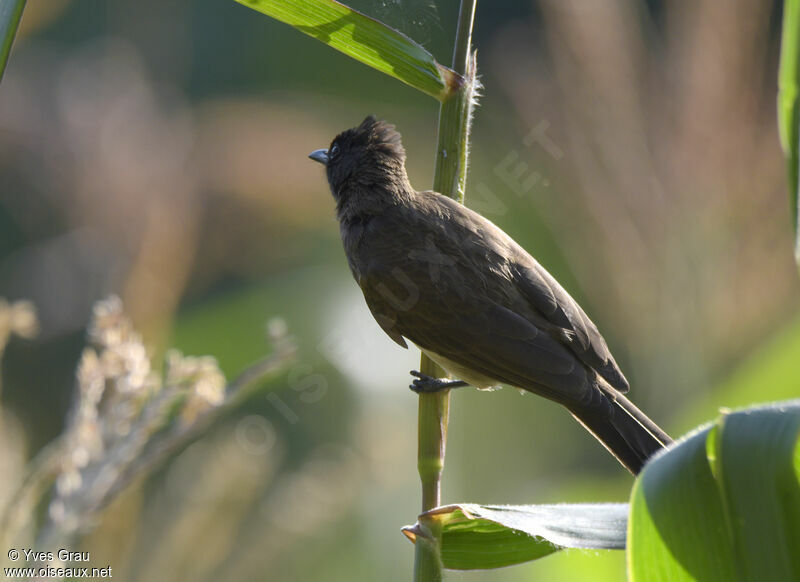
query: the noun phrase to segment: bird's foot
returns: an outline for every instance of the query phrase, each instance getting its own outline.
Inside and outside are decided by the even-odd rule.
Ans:
[[[410,373],[416,378],[409,387],[411,390],[419,394],[424,393],[434,393],[453,388],[468,386],[466,382],[459,380],[451,380],[447,378],[434,378],[413,369]]]

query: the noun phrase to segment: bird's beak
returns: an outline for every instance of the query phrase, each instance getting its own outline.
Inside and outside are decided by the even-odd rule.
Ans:
[[[328,153],[328,149],[318,149],[309,154],[309,158],[322,164],[327,166],[329,160]]]

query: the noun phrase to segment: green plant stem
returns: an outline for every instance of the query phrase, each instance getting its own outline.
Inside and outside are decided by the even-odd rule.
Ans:
[[[422,488],[422,512],[441,505],[440,485],[444,462],[449,412],[449,390],[433,394],[421,394],[419,399],[418,420],[418,470],[421,478]],[[423,356],[421,363],[422,373],[435,377],[441,377],[444,372],[427,357]]]
[[[11,50],[11,49],[26,1],[27,0],[3,0],[0,4],[0,81],[2,79]]]
[[[476,4],[476,0],[462,0],[460,9],[452,68],[465,79],[452,96],[441,103],[439,113],[437,149],[434,179],[434,190],[457,200],[463,204],[467,169],[469,131],[475,76],[475,66],[471,46],[471,36]],[[422,512],[427,511],[441,504],[441,478],[444,465],[449,409],[449,390],[431,394],[420,394],[418,418],[418,466],[422,487]],[[422,516],[419,522],[424,534],[416,537],[414,579],[417,582],[442,581],[442,565],[440,553],[441,525],[438,519]],[[444,375],[444,371],[423,354],[420,365],[421,373],[438,378]]]

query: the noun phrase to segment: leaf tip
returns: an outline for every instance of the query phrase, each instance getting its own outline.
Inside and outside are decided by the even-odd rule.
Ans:
[[[425,533],[418,522],[412,526],[405,526],[401,529],[401,533],[410,541],[414,544],[416,544],[417,538],[420,536],[425,537]]]

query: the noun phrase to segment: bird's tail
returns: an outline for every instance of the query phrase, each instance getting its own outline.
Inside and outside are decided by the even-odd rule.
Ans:
[[[654,454],[671,443],[671,438],[622,394],[616,392],[612,394],[604,394],[602,405],[574,406],[569,407],[570,412],[588,430],[634,475],[638,474],[646,461]]]

